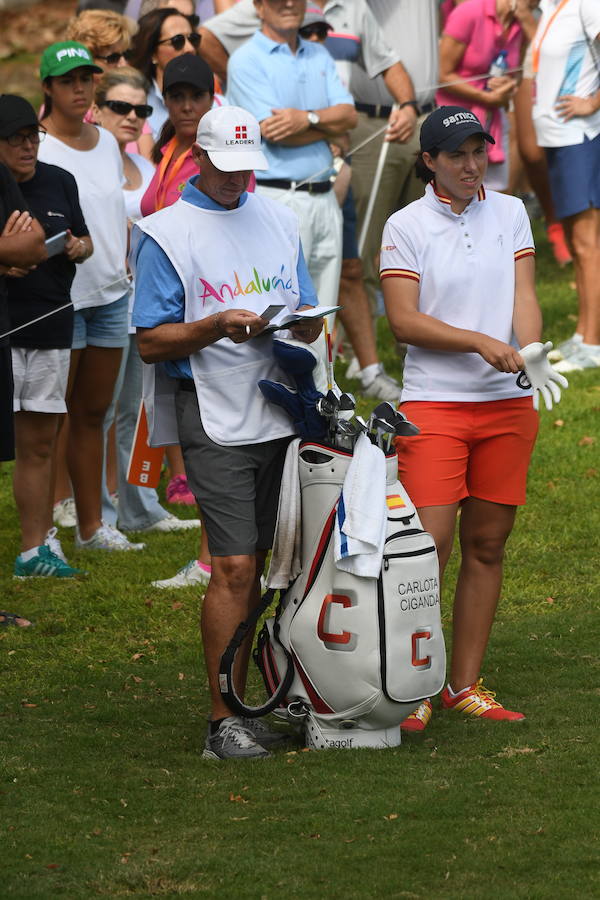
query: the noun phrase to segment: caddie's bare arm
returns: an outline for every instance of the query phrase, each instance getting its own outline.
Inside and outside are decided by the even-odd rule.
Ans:
[[[256,314],[246,310],[227,310],[209,316],[199,321],[187,323],[165,323],[152,328],[137,328],[137,341],[140,354],[145,363],[153,363],[186,357],[226,337],[230,338],[234,343],[242,343],[260,333],[269,323]]]
[[[301,146],[343,134],[356,126],[357,122],[356,110],[352,104],[342,103],[322,109],[312,110],[319,116],[320,120],[318,126],[311,126],[308,117],[308,111],[292,108],[276,109],[272,110],[273,115],[262,120],[260,124],[262,137],[266,140],[286,146]]]
[[[528,256],[515,261],[515,298],[513,318],[513,330],[521,348],[533,342],[540,341],[542,332],[542,314],[537,298],[535,287],[535,256]]]
[[[418,310],[419,288],[417,283],[405,278],[383,278],[382,284],[387,316],[393,333],[397,340],[427,349],[452,352],[477,353],[498,371],[518,373],[524,367],[524,363],[518,351],[508,344],[479,332],[456,328]]]
[[[388,90],[396,102],[400,105],[406,102],[415,100],[415,92],[411,78],[401,62],[397,62],[382,73],[383,79]],[[385,136],[385,140],[403,143],[407,141],[413,136],[417,121],[417,111],[414,106],[408,105],[401,109],[393,110],[388,121],[388,130]]]

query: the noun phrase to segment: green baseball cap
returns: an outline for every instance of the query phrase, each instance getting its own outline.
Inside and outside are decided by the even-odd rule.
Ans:
[[[83,44],[73,41],[56,42],[46,48],[42,56],[40,64],[40,76],[42,80],[50,77],[63,75],[76,68],[87,67],[98,73],[102,73],[103,69],[95,64],[91,53]]]

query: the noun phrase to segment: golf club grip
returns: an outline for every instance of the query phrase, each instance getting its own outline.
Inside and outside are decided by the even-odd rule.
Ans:
[[[272,603],[276,590],[270,589],[265,592],[262,601],[246,620],[238,626],[228,646],[221,657],[219,672],[219,689],[226,704],[234,713],[250,718],[257,718],[267,714],[279,706],[286,696],[291,686],[294,675],[294,664],[292,656],[287,649],[280,643],[286,657],[287,665],[285,674],[274,694],[263,705],[256,707],[247,706],[237,695],[234,684],[233,671],[236,655],[249,630],[254,626],[260,617]]]

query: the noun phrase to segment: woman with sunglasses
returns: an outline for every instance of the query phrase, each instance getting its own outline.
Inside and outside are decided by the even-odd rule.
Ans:
[[[86,549],[127,550],[143,548],[144,544],[131,544],[123,534],[101,521],[101,486],[104,447],[103,422],[111,402],[124,346],[128,345],[127,320],[129,282],[126,269],[127,233],[125,208],[122,194],[123,166],[117,142],[108,132],[83,120],[93,101],[94,73],[100,72],[86,47],[73,41],[50,45],[43,53],[40,69],[44,93],[44,113],[41,123],[48,133],[40,150],[40,159],[71,171],[76,180],[83,212],[94,241],[94,256],[79,267],[72,287],[72,298],[75,310],[71,362],[67,395],[69,426],[66,456],[77,512],[76,546]]]
[[[40,129],[34,109],[24,98],[3,94],[0,98],[0,159],[13,175],[30,210],[42,225],[48,239],[63,234],[64,242],[50,258],[30,271],[12,268],[8,270],[7,286],[11,329],[18,329],[11,337],[11,350],[14,379],[14,414],[16,442],[16,462],[13,477],[14,494],[21,525],[22,545],[14,567],[14,577],[73,577],[80,573],[66,562],[52,522],[52,458],[60,421],[66,412],[65,401],[73,327],[73,309],[69,306],[71,288],[77,264],[91,256],[93,247],[79,203],[77,187],[73,176],[62,169],[37,161],[38,147],[45,134]],[[40,323],[32,321],[46,315]]]
[[[135,330],[129,325],[129,344],[124,353],[114,398],[105,421],[105,431],[109,422],[116,421],[118,488],[118,517],[120,527],[126,531],[171,531],[199,526],[199,520],[180,520],[161,507],[155,490],[130,484],[126,479],[129,458],[134,436],[142,393],[142,365],[135,340]],[[141,218],[141,200],[154,174],[154,165],[140,155],[127,153],[126,146],[138,137],[152,109],[147,103],[148,82],[141,73],[131,67],[121,67],[105,73],[97,84],[93,109],[95,121],[114,135],[121,151],[125,178],[123,192],[129,225]],[[103,496],[103,520],[116,526],[117,512],[104,485]],[[133,289],[129,303],[129,324],[133,306]]]
[[[163,79],[166,66],[175,57],[188,53],[197,54],[201,39],[190,19],[173,8],[159,8],[140,18],[138,25],[139,29],[133,41],[131,59],[131,64],[143,73],[151,84],[148,101],[154,110],[148,122],[156,141],[169,114],[163,98]]]
[[[129,57],[132,37],[136,30],[136,26],[133,20],[110,10],[91,9],[82,12],[71,20],[67,27],[65,38],[83,43],[91,52],[97,65],[104,69],[126,65]]]
[[[97,65],[104,71],[127,65],[131,54],[131,46],[132,38],[137,29],[136,23],[128,17],[109,10],[100,10],[94,9],[84,11],[70,21],[66,34],[68,40],[78,41],[89,48]],[[130,142],[126,151],[142,155],[149,159],[154,140],[149,124],[145,120],[141,133],[136,142]],[[91,108],[86,117],[86,121],[94,123],[94,117]],[[100,75],[95,78],[96,84]]]

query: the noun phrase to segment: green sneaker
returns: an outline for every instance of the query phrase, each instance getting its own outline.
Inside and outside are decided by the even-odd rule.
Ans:
[[[16,558],[14,566],[14,578],[48,577],[71,578],[88,574],[81,570],[73,567],[66,563],[46,545],[41,545],[35,557],[23,562],[20,555]]]

